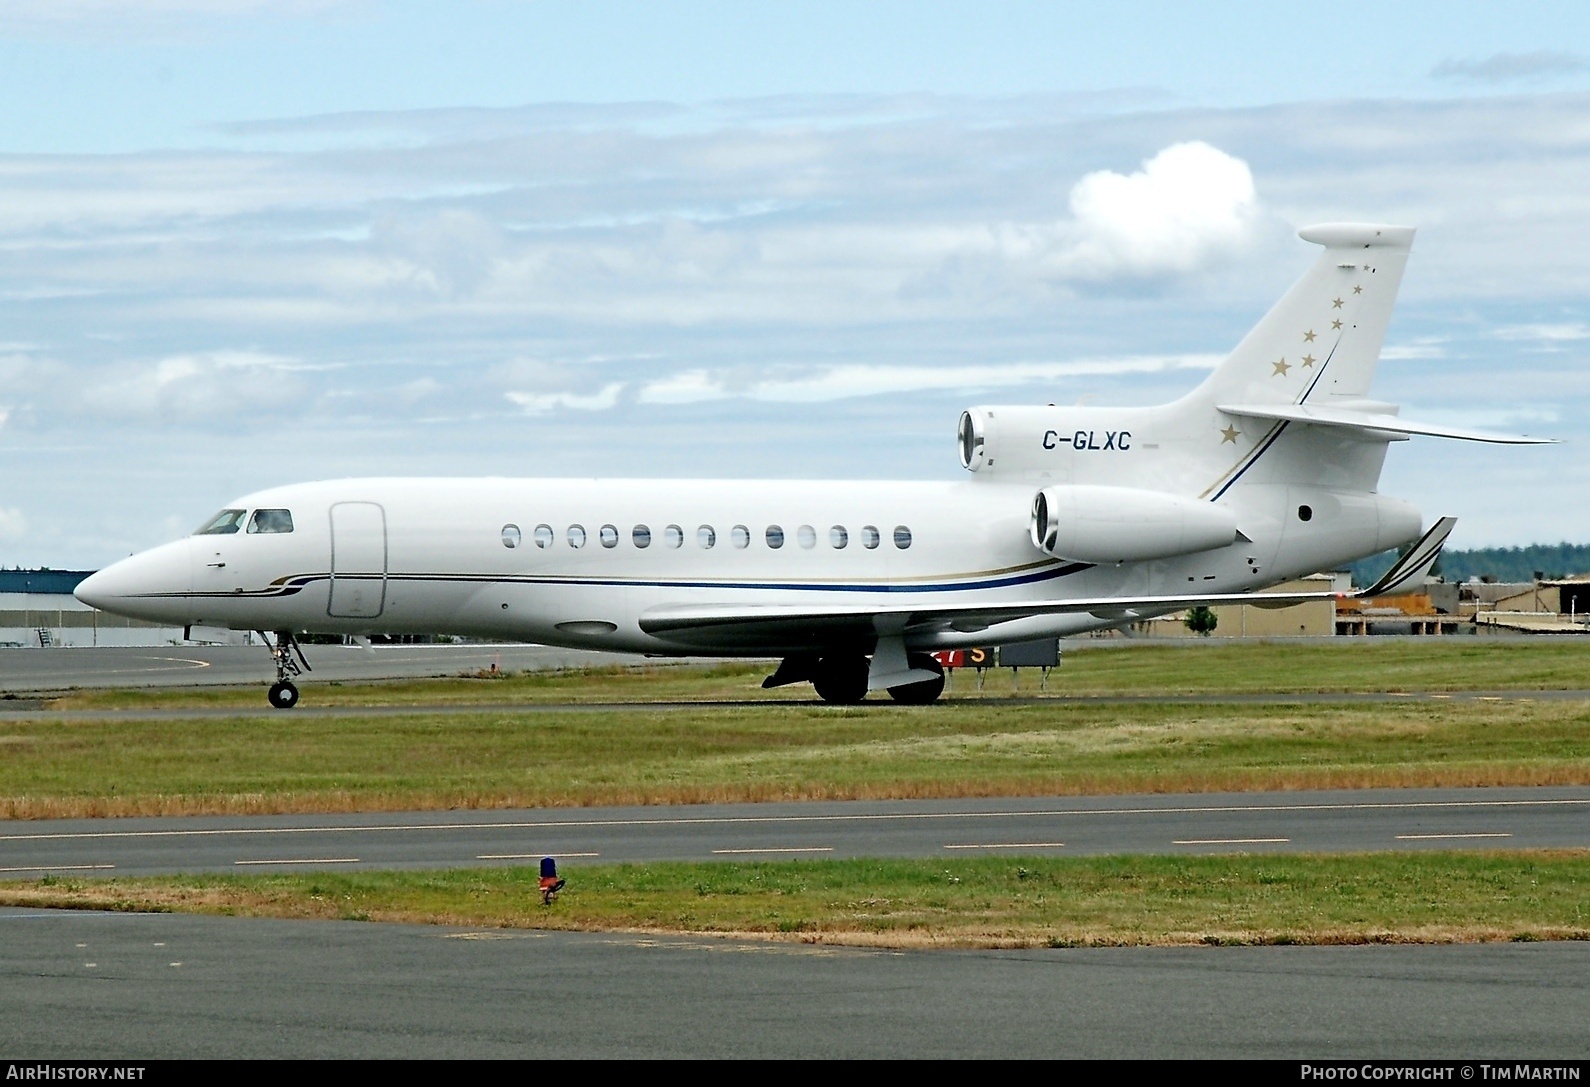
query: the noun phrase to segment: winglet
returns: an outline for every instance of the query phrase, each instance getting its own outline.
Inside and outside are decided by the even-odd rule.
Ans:
[[[1435,563],[1457,520],[1455,517],[1442,517],[1373,585],[1353,595],[1360,597],[1388,596],[1417,590]]]

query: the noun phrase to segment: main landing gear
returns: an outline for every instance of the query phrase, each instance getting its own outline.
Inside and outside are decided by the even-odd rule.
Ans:
[[[859,655],[840,655],[820,658],[811,680],[819,697],[825,702],[844,705],[859,704],[867,695],[869,662],[867,658]]]
[[[271,653],[278,680],[268,689],[268,699],[271,705],[278,709],[292,709],[299,703],[299,692],[291,678],[312,670],[299,644],[291,631],[277,631],[273,639],[266,631],[259,631],[260,636]]]
[[[763,687],[770,688],[798,682],[811,681],[820,699],[831,704],[850,705],[861,703],[868,693],[868,681],[871,664],[868,657],[859,653],[826,655],[800,654],[785,658],[773,675],[764,680]],[[934,678],[888,688],[889,697],[903,704],[920,705],[932,703],[940,697],[945,685],[944,669],[934,658],[924,653],[911,653],[906,656],[910,669],[933,673]]]
[[[946,682],[944,669],[935,658],[926,653],[910,653],[906,658],[911,669],[932,672],[935,678],[888,688],[889,696],[899,703],[911,705],[923,705],[932,703],[941,696]]]

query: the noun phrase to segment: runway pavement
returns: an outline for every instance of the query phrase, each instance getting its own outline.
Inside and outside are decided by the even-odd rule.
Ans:
[[[0,879],[48,875],[139,875],[200,871],[263,871],[533,864],[547,854],[565,864],[640,861],[1057,854],[1380,851],[1464,848],[1590,848],[1590,787],[1554,788],[1394,789],[1308,792],[874,802],[825,802],[457,812],[422,812],[329,816],[196,817],[12,822],[0,825]]]
[[[262,692],[258,713],[270,713],[262,693],[274,676],[268,655],[262,646],[196,646],[0,649],[0,712],[33,708],[34,697],[78,688],[169,688],[258,685]],[[313,671],[304,677],[304,700],[295,713],[344,713],[346,709],[314,705],[315,683],[456,676],[495,668],[512,672],[621,665],[718,664],[718,659],[610,653],[521,644],[487,644],[384,646],[366,649],[350,646],[306,646]],[[1124,704],[1167,701],[1191,704],[1287,704],[1516,699],[1590,701],[1590,690],[1524,690],[1400,692],[1228,693],[1169,695],[1150,692],[1131,695],[1067,696],[1059,679],[1042,696],[1006,690],[1003,677],[978,693],[973,677],[962,670],[953,677],[946,698],[981,696],[1006,704]],[[1066,652],[1124,652],[1146,644],[1140,641],[1086,640]],[[360,712],[474,712],[479,706],[460,704],[440,707],[394,707]],[[237,716],[235,710],[154,711],[159,716]],[[491,707],[526,712],[572,707],[539,703]],[[784,702],[812,702],[816,698],[806,687],[790,688]],[[695,708],[704,703],[626,703],[650,709]],[[1035,681],[1029,678],[1021,688],[1028,692]],[[581,703],[581,709],[607,708]]]
[[[14,1058],[522,1057],[542,1062],[589,1057],[959,1057],[1584,1058],[1590,1009],[1590,944],[890,952],[723,940],[162,915],[0,910],[0,1052]]]

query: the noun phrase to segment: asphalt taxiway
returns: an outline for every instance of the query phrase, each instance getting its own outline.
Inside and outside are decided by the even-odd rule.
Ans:
[[[291,816],[137,818],[9,822],[0,826],[0,877],[138,875],[204,871],[443,868],[536,863],[544,855],[565,863],[868,857],[946,857],[974,855],[1366,851],[1509,848],[1590,848],[1590,787],[1341,790],[1311,792],[781,803]]]
[[[0,1052],[24,1058],[527,1057],[542,1063],[581,1057],[1046,1057],[1583,1058],[1590,1011],[1590,944],[894,952],[735,940],[133,914],[0,910]]]
[[[15,696],[83,688],[132,687],[185,687],[268,684],[274,676],[269,656],[264,646],[221,646],[183,645],[162,647],[75,647],[0,649],[0,692]],[[350,646],[308,646],[304,649],[312,667],[308,680],[344,681],[440,677],[488,670],[525,671],[640,663],[648,659],[640,655],[593,652],[524,644],[386,645],[369,649]]]

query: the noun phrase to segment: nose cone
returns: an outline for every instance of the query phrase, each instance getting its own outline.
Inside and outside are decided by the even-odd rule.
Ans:
[[[131,556],[92,575],[79,584],[74,594],[77,599],[94,608],[115,614],[147,620],[186,623],[192,606],[190,597],[192,575],[188,541],[184,539]]]

